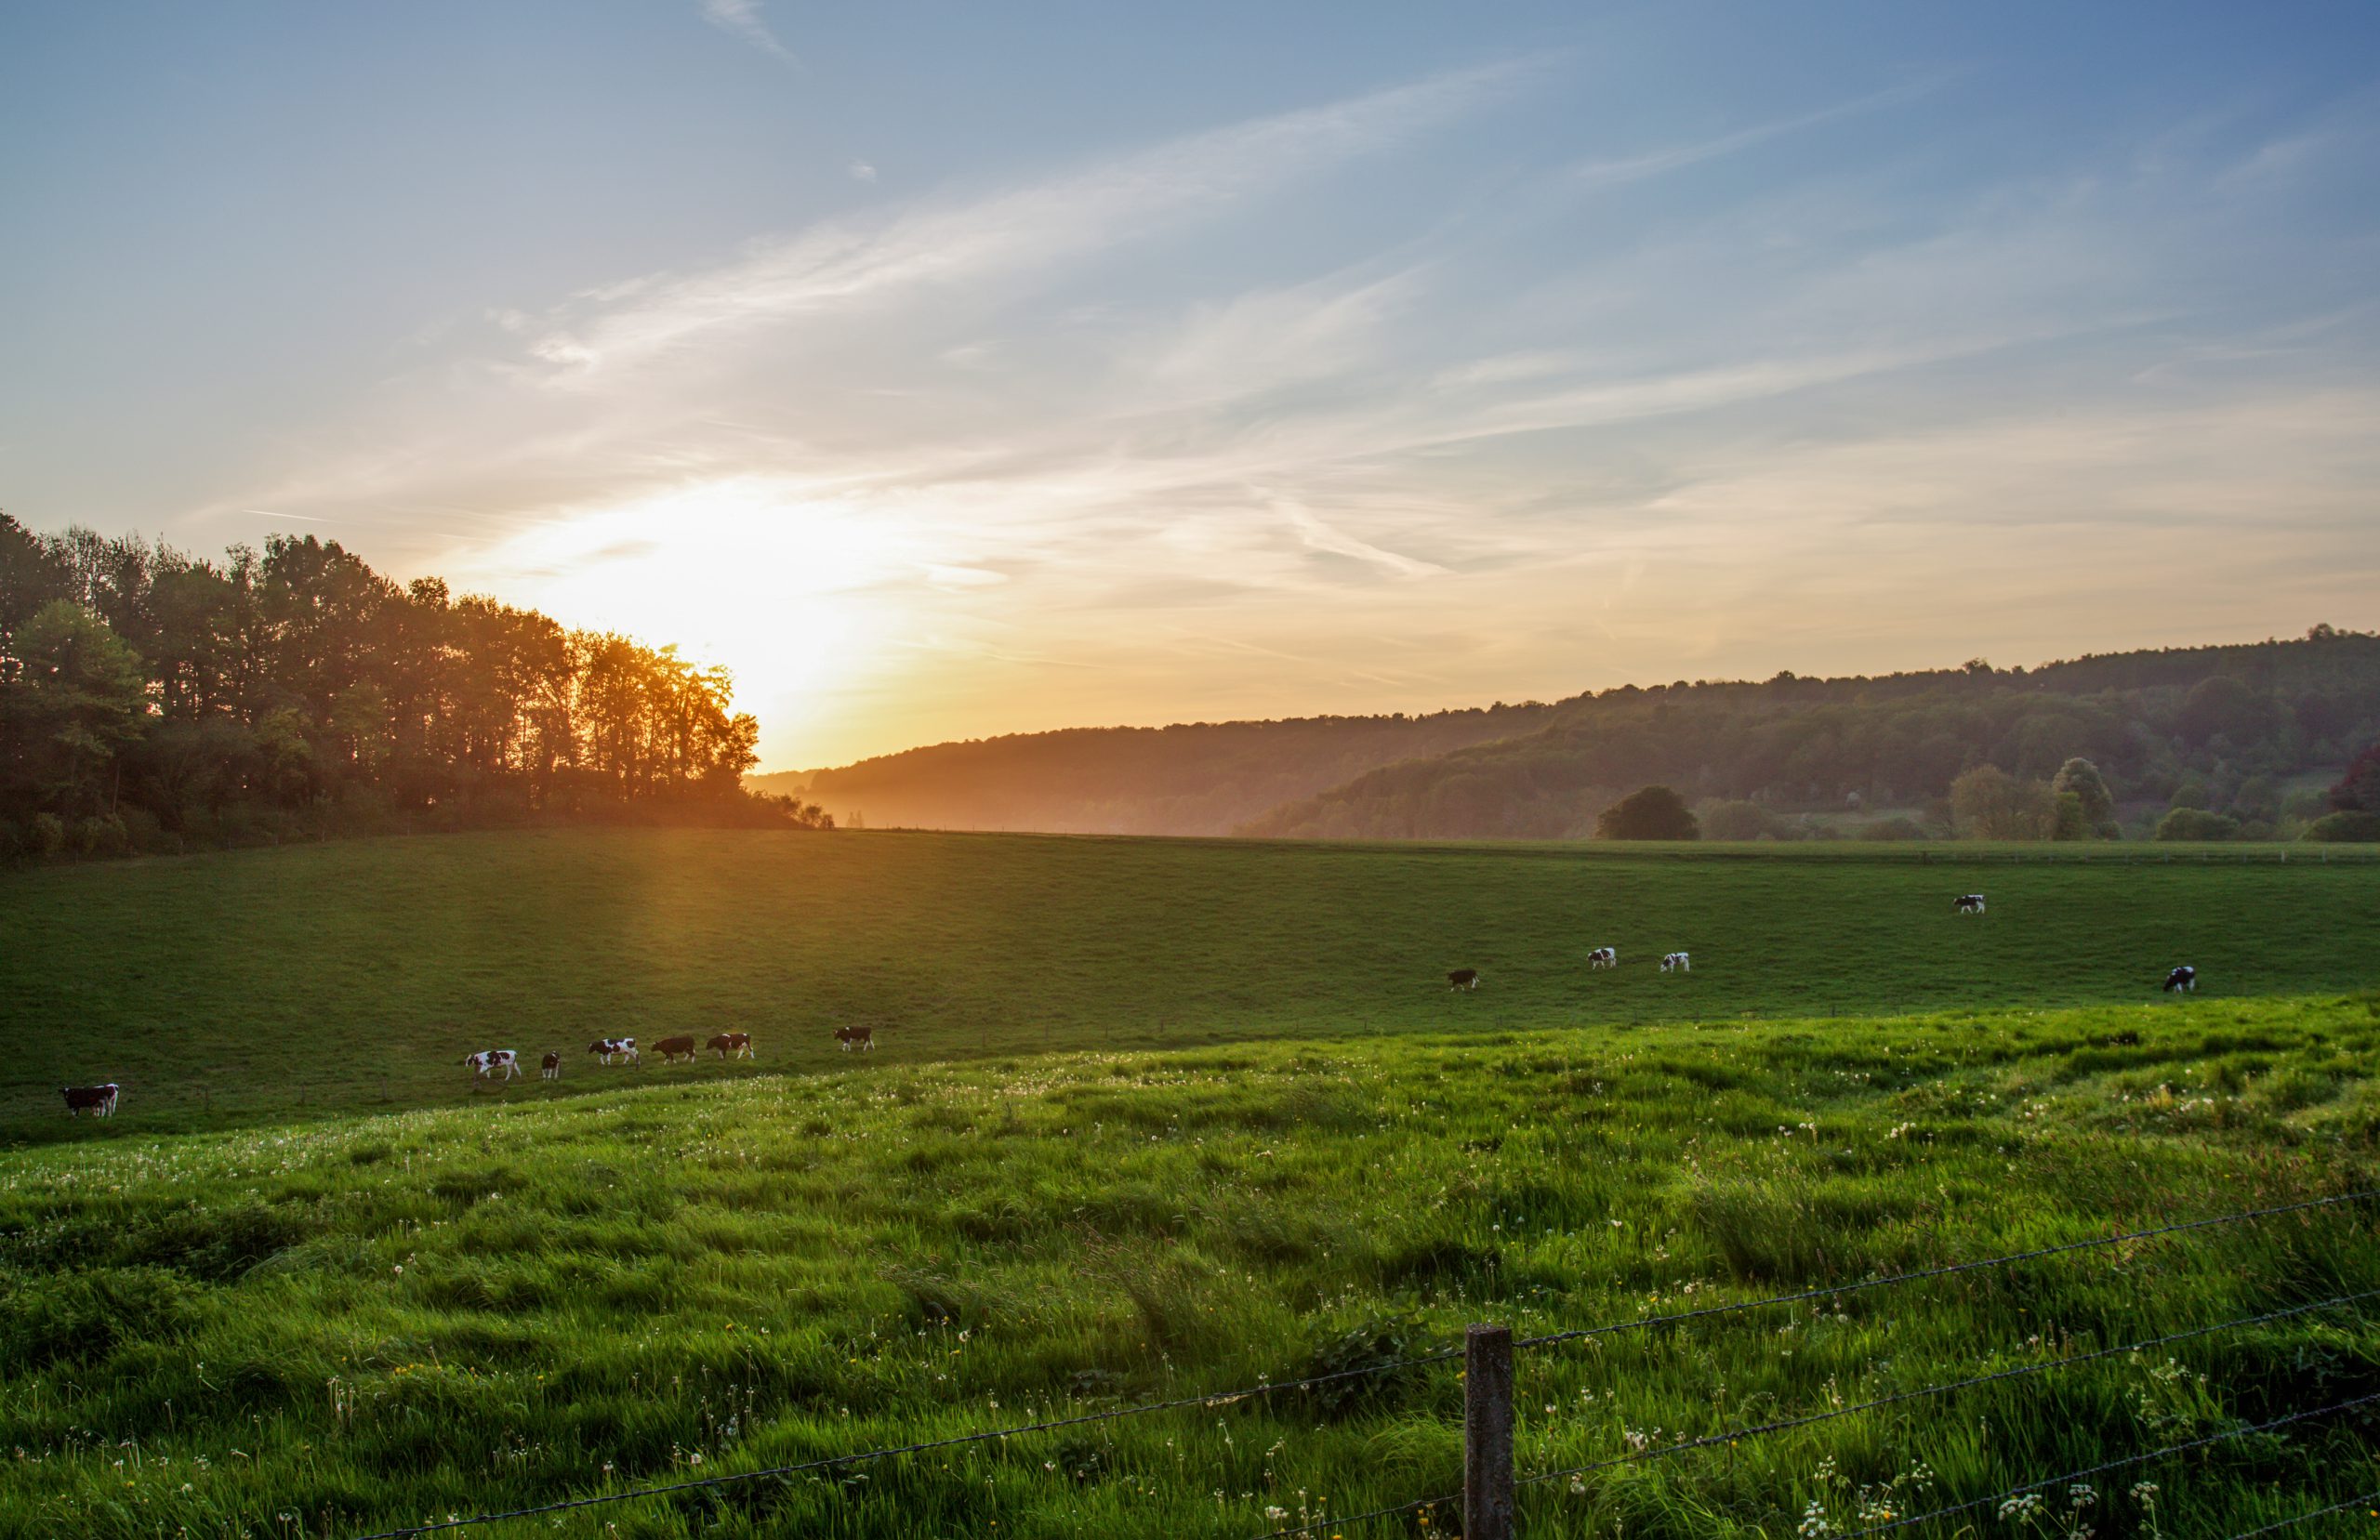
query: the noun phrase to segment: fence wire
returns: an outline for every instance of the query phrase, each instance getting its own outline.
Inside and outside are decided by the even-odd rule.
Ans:
[[[2323,1508],[2309,1511],[2230,1536],[2228,1540],[2254,1540],[2258,1537],[2281,1532],[2315,1520],[2359,1507],[2372,1509],[2373,1504],[2380,1504],[2380,1489],[2362,1494]],[[2380,1517],[2380,1511],[2372,1511],[2370,1517]]]
[[[1532,1349],[1652,1327],[1680,1324],[1758,1309],[1842,1296],[1873,1289],[1934,1279],[2175,1233],[2356,1202],[2380,1196],[2380,1189],[2363,1191],[2062,1244],[1999,1257],[1950,1264],[1788,1294],[1590,1327],[1572,1329],[1514,1340],[1514,1349]]]
[[[356,1540],[399,1540],[449,1530],[783,1477],[1110,1421],[1171,1410],[1223,1407],[1263,1395],[1306,1389],[1323,1385],[1460,1359],[1462,1349],[1456,1348],[1372,1365],[1243,1389],[1138,1404],[945,1438],[845,1454],[801,1462],[510,1509],[409,1525],[359,1536]]]
[[[774,1479],[1177,1410],[1227,1406],[1243,1401],[1449,1362],[1461,1357],[1461,1348],[1451,1348],[1374,1364],[1289,1380],[1155,1402],[782,1465],[391,1528],[358,1536],[356,1540],[397,1540],[505,1521]],[[1805,1302],[2209,1227],[2331,1206],[2380,1196],[2380,1190],[2368,1190],[2116,1234],[1823,1288],[1514,1340],[1514,1349],[1542,1347],[1632,1330],[1673,1324],[1778,1305]],[[1353,1523],[1428,1507],[1451,1499],[1431,1498],[1328,1522]],[[1293,1536],[1319,1524],[1276,1533]]]
[[[1990,1495],[1844,1533],[1839,1540],[1858,1540],[2011,1500],[2064,1484],[2082,1482],[2106,1474],[2307,1420],[2347,1411],[2380,1401],[2380,1392],[2373,1392],[2325,1407],[2291,1413],[2260,1424],[2241,1427],[2013,1487]]]
[[[2139,1352],[2224,1331],[2249,1327],[2380,1296],[2380,1289],[2374,1289],[2177,1332],[2126,1345],[1996,1371],[1959,1380],[1901,1391],[1859,1403],[1752,1426],[1524,1478],[1517,1484],[1538,1484],[1721,1445],[1845,1417],[1905,1402]]]

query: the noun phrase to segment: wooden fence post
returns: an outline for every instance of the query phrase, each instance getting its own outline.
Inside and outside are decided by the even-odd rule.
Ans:
[[[1513,1458],[1514,1382],[1511,1330],[1502,1325],[1473,1324],[1467,1328],[1465,1343],[1463,1540],[1511,1540],[1514,1533],[1514,1481]]]

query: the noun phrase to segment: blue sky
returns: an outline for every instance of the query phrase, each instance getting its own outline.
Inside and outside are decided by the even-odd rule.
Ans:
[[[17,7],[0,14],[0,506],[33,525],[138,529],[205,552],[281,531],[332,535],[399,577],[426,573],[730,664],[774,766],[813,765],[941,739],[1064,725],[1428,708],[1684,678],[1865,671],[2380,625],[2380,10],[2369,6],[1641,7],[795,7],[779,0]]]

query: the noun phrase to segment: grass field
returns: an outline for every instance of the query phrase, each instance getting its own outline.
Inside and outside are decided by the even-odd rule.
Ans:
[[[792,836],[634,833],[401,840],[46,871],[0,878],[0,977],[12,1147],[0,1163],[0,1535],[332,1537],[1348,1368],[1450,1345],[1476,1319],[1534,1334],[1693,1308],[2380,1185],[2380,866],[2010,862],[2011,851],[1784,850],[1321,847],[944,836]],[[2361,1203],[1523,1354],[1519,1370],[1523,1474],[1611,1458],[2010,1367],[2043,1373],[1523,1491],[1524,1534],[1811,1539],[2113,1457],[2380,1392],[2375,1299],[2084,1362],[2097,1349],[2380,1287],[2380,1205]],[[465,1532],[504,1536],[1243,1536],[1455,1489],[1461,1388],[1451,1365],[603,1507]],[[2165,1461],[2003,1520],[1986,1510],[1922,1535],[2221,1537],[2380,1485],[2371,1407]],[[604,1072],[575,1053],[561,1086],[469,1092],[460,1053],[732,1025],[759,1036],[760,1064]],[[112,1074],[129,1099],[112,1122],[65,1119],[54,1086]],[[1448,1533],[1444,1508],[1315,1532],[1356,1540]],[[876,1023],[885,1046],[865,1060],[834,1050],[836,1022]],[[2164,967],[2200,966],[2199,998],[2159,997]],[[2369,1519],[2338,1517],[2295,1534],[2368,1533]],[[1580,954],[1606,941],[1624,967],[1590,974]],[[1455,965],[1486,971],[1476,995],[1445,990]],[[1670,946],[1695,952],[1691,977],[1655,971]],[[1949,912],[1970,888],[1990,896],[1979,920]]]
[[[817,1077],[684,1084],[558,1100],[318,1120],[303,1126],[21,1150],[1,1162],[0,1450],[0,1534],[325,1536],[801,1459],[1309,1373],[1449,1343],[1469,1319],[1561,1329],[2360,1188],[2375,1180],[2380,1019],[2365,998],[1938,1016],[1895,1021],[1561,1030],[858,1067]],[[1519,1461],[1525,1474],[2380,1286],[2373,1208],[2364,1204],[1521,1355]],[[1388,1375],[1348,1395],[1265,1398],[497,1526],[495,1535],[1236,1536],[1453,1490],[1460,1389],[1450,1366]],[[2368,1301],[1595,1476],[1524,1489],[1524,1533],[1779,1537],[1925,1506],[2380,1390],[2380,1337]],[[2373,1486],[2375,1422],[2347,1415],[2109,1480],[2081,1517],[2101,1534],[2222,1535]],[[1965,1534],[2069,1534],[2063,1490],[2036,1525],[1986,1521]],[[1450,1526],[1444,1511],[1320,1533],[1431,1535]]]
[[[114,1079],[126,1087],[119,1134],[451,1101],[470,1094],[461,1056],[485,1046],[564,1053],[564,1080],[500,1093],[516,1100],[639,1081],[829,1067],[839,1023],[875,1025],[880,1060],[912,1061],[1038,1049],[1195,1046],[1234,1040],[2145,1000],[2173,963],[2194,963],[2208,998],[2357,989],[2380,977],[2380,863],[2361,861],[2163,863],[2044,862],[2030,849],[1879,847],[1346,846],[946,835],[813,835],[657,831],[493,835],[370,840],[0,875],[0,1140],[90,1136],[63,1118],[57,1086]],[[755,1034],[757,1065],[602,1071],[582,1050],[596,1036],[730,1029]],[[1659,975],[1657,956],[1681,947],[1695,955],[1690,977]],[[1620,949],[1618,970],[1588,972],[1583,953],[1605,942]],[[1446,969],[1481,967],[1476,994],[1449,994]],[[1985,890],[1988,915],[1955,918],[1951,897]]]

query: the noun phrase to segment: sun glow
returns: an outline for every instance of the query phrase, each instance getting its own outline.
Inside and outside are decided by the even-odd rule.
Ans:
[[[832,698],[870,682],[906,618],[900,590],[931,579],[934,566],[917,554],[914,535],[894,518],[787,482],[738,477],[683,485],[620,503],[563,513],[456,563],[466,588],[484,587],[575,625],[620,631],[654,645],[675,644],[691,661],[723,664],[734,673],[738,704],[762,718],[764,764],[815,762],[804,742],[832,719]]]

